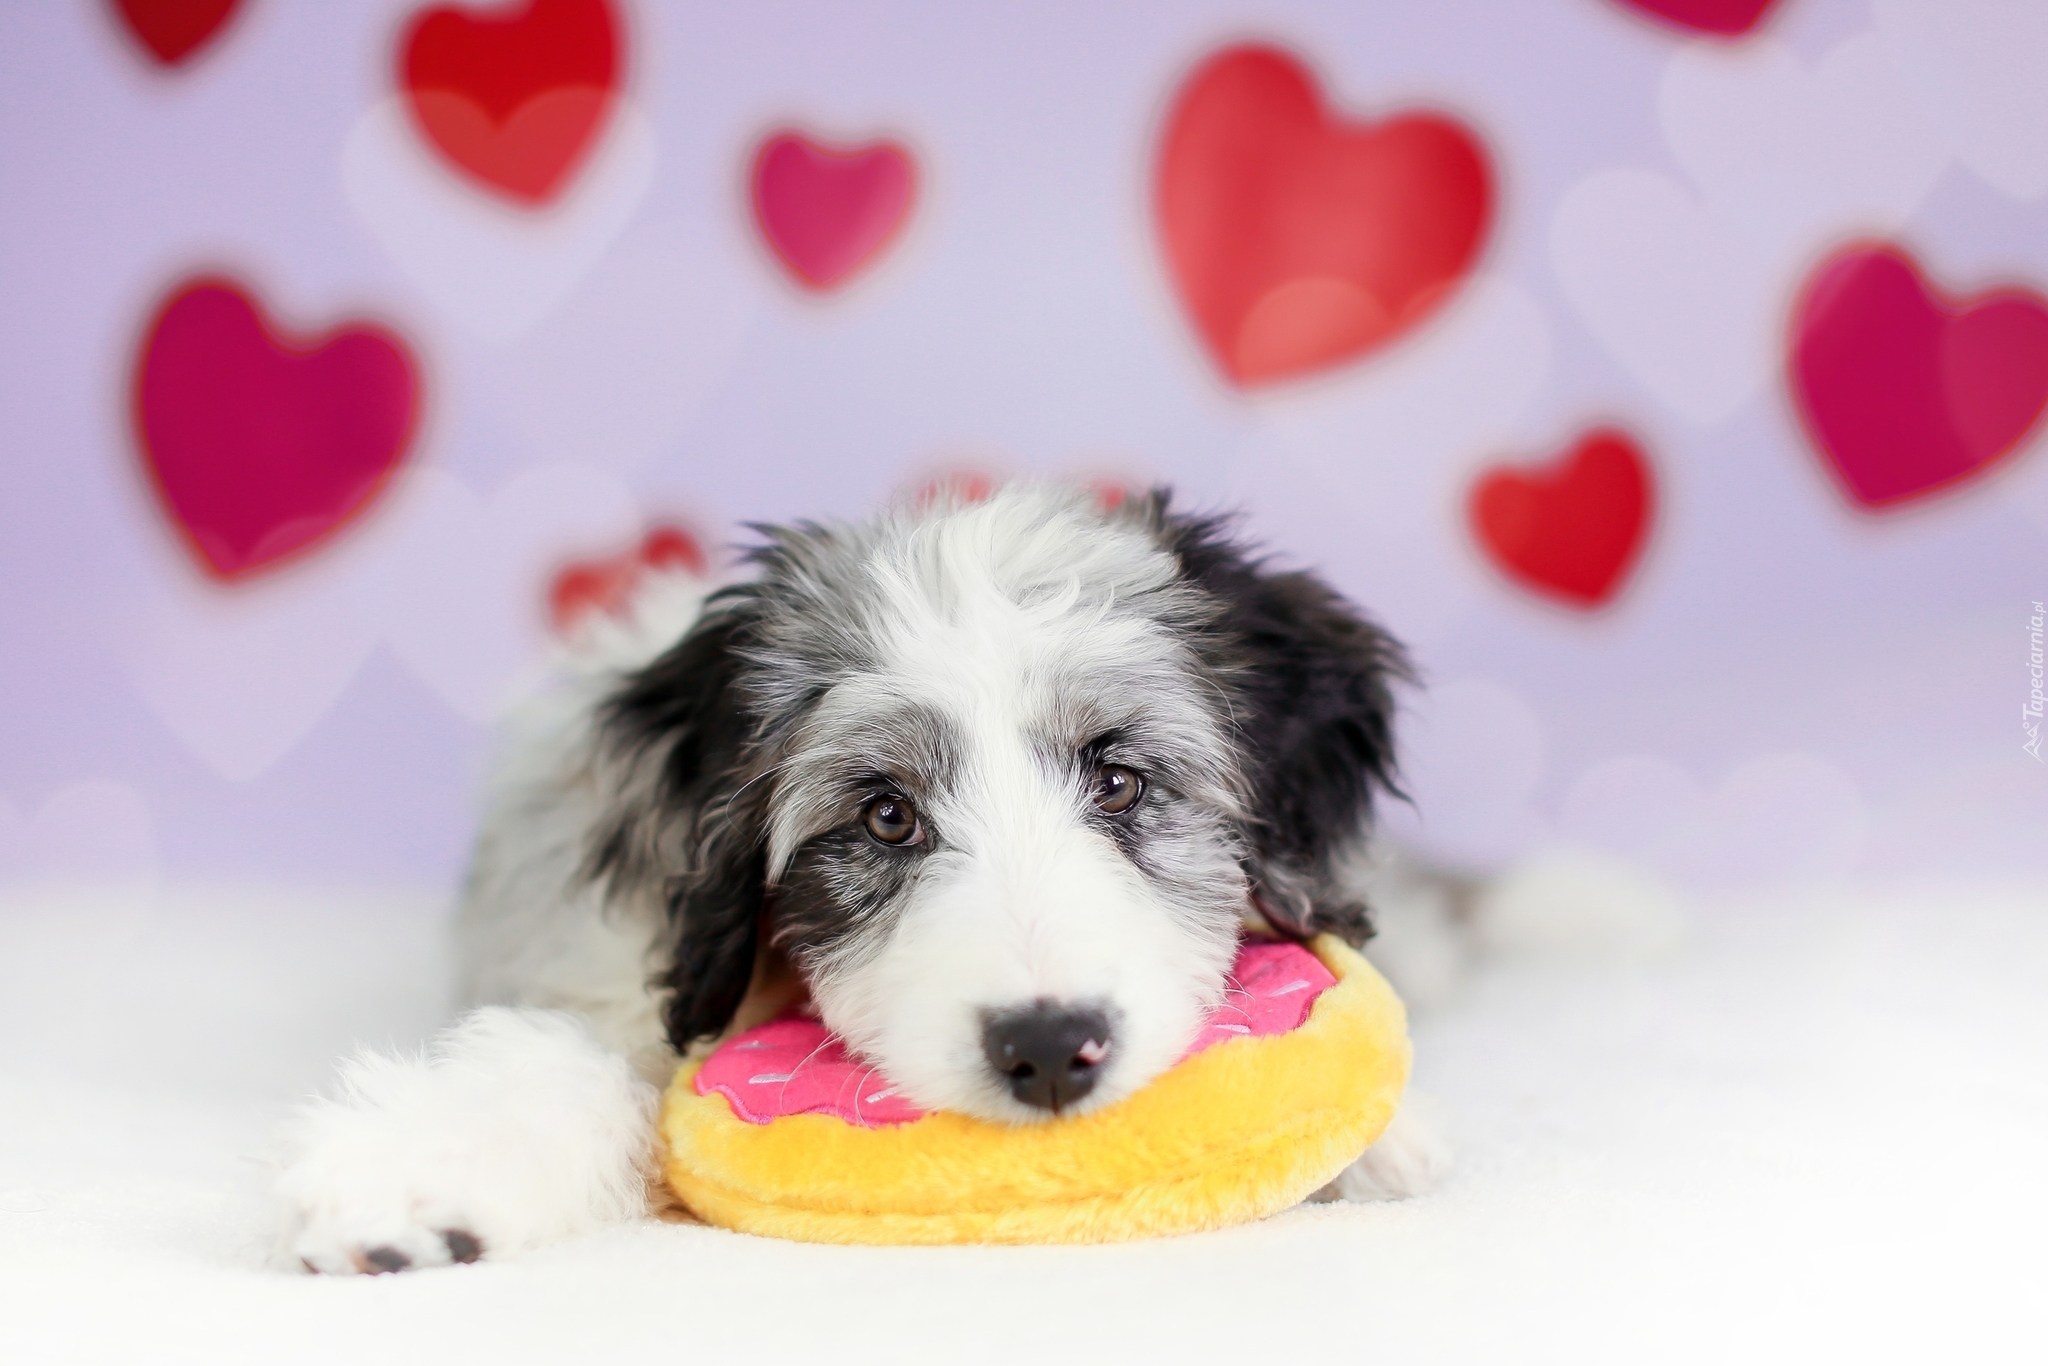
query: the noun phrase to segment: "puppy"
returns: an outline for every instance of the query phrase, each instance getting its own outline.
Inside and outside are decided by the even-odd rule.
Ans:
[[[344,1067],[338,1096],[302,1113],[279,1185],[291,1253],[319,1273],[382,1272],[516,1252],[647,1211],[654,1162],[653,1103],[679,1054],[806,993],[825,1022],[920,1106],[1026,1125],[1115,1104],[1172,1065],[1222,998],[1236,940],[1248,924],[1298,938],[1326,930],[1361,944],[1372,924],[1343,872],[1362,847],[1374,793],[1393,781],[1391,682],[1407,674],[1398,644],[1310,575],[1270,571],[1233,540],[1224,521],[1176,512],[1163,491],[1108,507],[1088,491],[1019,482],[977,501],[945,495],[855,524],[768,529],[746,580],[708,595],[688,577],[653,583],[624,622],[598,625],[563,684],[516,715],[492,786],[458,925],[471,1012],[418,1059],[360,1058]],[[1431,1184],[1441,1150],[1405,1117],[1325,1195],[1399,1198]]]

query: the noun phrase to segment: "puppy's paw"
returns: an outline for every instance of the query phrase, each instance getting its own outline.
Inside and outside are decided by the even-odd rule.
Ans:
[[[340,1236],[331,1228],[306,1227],[293,1244],[300,1266],[311,1274],[381,1274],[443,1264],[475,1262],[483,1256],[481,1240],[461,1229],[446,1229],[434,1234],[415,1225],[387,1234],[381,1241]]]
[[[1317,1194],[1317,1199],[1364,1202],[1404,1200],[1429,1193],[1440,1185],[1452,1166],[1452,1151],[1437,1127],[1411,1100],[1403,1105],[1378,1141]]]
[[[374,1274],[501,1257],[644,1213],[652,1142],[653,1089],[636,1077],[627,1059],[598,1047],[576,1020],[546,1012],[483,1008],[441,1037],[422,1059],[362,1056],[343,1067],[339,1099],[318,1101],[301,1112],[287,1135],[290,1156],[276,1183],[285,1259],[322,1274]]]
[[[477,1260],[489,1252],[515,1251],[492,1205],[491,1192],[475,1190],[449,1146],[450,1134],[363,1123],[361,1115],[332,1111],[303,1118],[300,1128],[306,1144],[276,1183],[284,1222],[284,1255],[309,1271],[332,1274],[378,1274]]]

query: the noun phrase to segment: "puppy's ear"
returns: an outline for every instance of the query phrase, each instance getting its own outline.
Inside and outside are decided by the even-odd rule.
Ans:
[[[1163,543],[1178,556],[1184,573],[1221,604],[1221,615],[1205,652],[1233,692],[1237,736],[1248,757],[1251,804],[1246,834],[1252,853],[1249,870],[1266,916],[1277,928],[1302,936],[1327,930],[1357,944],[1373,933],[1368,908],[1341,887],[1334,865],[1366,836],[1376,790],[1400,796],[1392,732],[1395,705],[1390,684],[1414,678],[1401,645],[1312,574],[1270,571],[1232,537],[1228,519],[1174,513],[1163,490],[1153,493],[1149,511]]]
[[[602,710],[599,737],[613,803],[597,825],[587,868],[615,894],[659,895],[665,902],[673,936],[673,961],[657,982],[668,994],[665,1020],[670,1041],[680,1052],[693,1040],[723,1032],[741,1003],[753,973],[765,887],[764,810],[748,797],[750,735],[739,682],[758,612],[750,589],[743,586],[713,595],[698,623],[677,645],[626,679]]]

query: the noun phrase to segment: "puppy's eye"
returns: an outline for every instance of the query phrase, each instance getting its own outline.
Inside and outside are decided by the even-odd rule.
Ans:
[[[1140,800],[1144,790],[1144,779],[1136,772],[1123,766],[1110,764],[1101,766],[1097,771],[1092,798],[1097,807],[1106,814],[1117,815],[1129,811]]]
[[[863,823],[869,835],[879,843],[892,846],[905,846],[921,841],[923,834],[916,809],[908,800],[894,796],[885,796],[871,801],[863,810]]]

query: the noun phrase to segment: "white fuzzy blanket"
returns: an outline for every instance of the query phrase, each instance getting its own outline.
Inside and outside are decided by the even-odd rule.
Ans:
[[[672,1223],[623,1228],[523,1259],[371,1279],[323,1280],[268,1266],[260,1152],[270,1123],[353,1043],[416,1043],[442,1015],[435,909],[419,899],[240,893],[17,893],[0,900],[0,1361],[232,1362],[937,1361],[1268,1361],[1309,1354],[1347,1362],[2014,1360],[2048,1338],[2048,887],[1790,892],[1695,908],[1681,944],[1651,959],[1596,950],[1528,953],[1483,964],[1456,999],[1417,1019],[1418,1083],[1442,1102],[1461,1160],[1446,1190],[1408,1205],[1305,1207],[1253,1228],[1110,1248],[842,1249],[782,1244]]]

